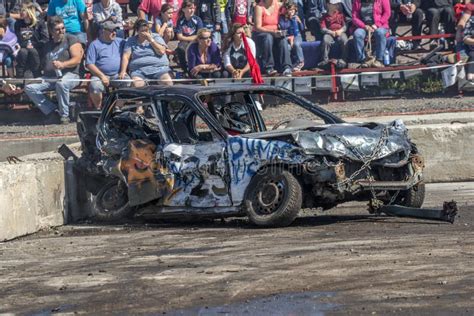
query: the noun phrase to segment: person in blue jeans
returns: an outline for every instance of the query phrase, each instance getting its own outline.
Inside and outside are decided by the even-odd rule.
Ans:
[[[49,42],[45,44],[44,50],[45,58],[43,69],[44,74],[41,83],[35,83],[26,85],[25,92],[33,103],[47,116],[47,122],[51,123],[59,120],[61,124],[69,123],[70,91],[80,84],[79,77],[79,65],[82,59],[83,55],[82,45],[76,37],[70,34],[66,34],[64,22],[62,18],[58,16],[48,18],[48,28],[51,38]],[[57,105],[50,100],[45,96],[44,91],[55,90],[57,101]]]
[[[390,0],[354,0],[353,3],[352,19],[353,27],[355,30],[353,34],[355,42],[357,56],[357,62],[364,64],[361,66],[370,66],[363,62],[366,58],[364,50],[365,44],[365,40],[368,34],[372,34],[375,39],[375,60],[372,66],[375,67],[384,67],[383,63],[386,46],[386,39],[388,35],[389,25],[389,20],[391,13]]]
[[[304,59],[303,50],[301,46],[303,39],[302,41],[301,31],[302,27],[301,22],[296,14],[298,8],[296,3],[292,2],[286,2],[284,6],[285,10],[284,9],[285,13],[280,15],[278,25],[280,30],[286,31],[286,37],[290,46],[291,50],[291,57],[293,65],[293,71],[299,71],[303,68],[304,64]]]

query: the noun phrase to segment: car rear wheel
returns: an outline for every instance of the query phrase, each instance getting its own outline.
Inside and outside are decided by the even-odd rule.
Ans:
[[[101,221],[116,221],[127,217],[132,214],[135,208],[129,206],[126,184],[121,181],[116,179],[108,182],[102,187],[96,195],[92,197],[92,202],[94,218]]]
[[[280,168],[267,168],[257,173],[251,181],[248,188],[244,202],[250,222],[258,226],[275,227],[282,227],[290,225],[297,216],[302,204],[302,192],[301,187],[297,179],[289,172]]]

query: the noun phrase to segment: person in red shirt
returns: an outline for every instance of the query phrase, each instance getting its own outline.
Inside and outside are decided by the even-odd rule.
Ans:
[[[154,21],[155,18],[160,16],[161,8],[163,1],[161,0],[142,0],[137,12],[138,19],[140,19],[147,20],[147,16],[149,21]]]
[[[336,66],[340,68],[344,68],[348,65],[346,64],[347,54],[347,44],[348,38],[346,34],[347,28],[345,22],[345,17],[341,10],[340,3],[341,5],[341,0],[329,0],[328,5],[328,12],[324,14],[321,20],[321,29],[323,36],[323,40],[321,44],[321,50],[322,60],[318,65],[319,69],[325,67],[329,62],[329,53],[334,45],[338,44],[341,51],[341,59],[337,60]]]

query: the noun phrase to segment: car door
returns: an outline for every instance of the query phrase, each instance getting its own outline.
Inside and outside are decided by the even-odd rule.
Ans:
[[[168,131],[169,139],[163,147],[162,152],[162,158],[167,168],[174,176],[174,185],[172,194],[162,202],[168,206],[206,208],[231,206],[230,184],[227,160],[226,139],[213,127],[216,123],[206,110],[201,108],[191,100],[183,98],[158,98],[157,107],[165,119],[163,128]]]

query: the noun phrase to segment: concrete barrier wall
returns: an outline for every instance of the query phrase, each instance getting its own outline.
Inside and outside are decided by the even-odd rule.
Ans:
[[[64,163],[61,159],[47,160],[26,161],[16,164],[0,163],[0,241],[11,239],[20,236],[36,232],[41,229],[53,226],[64,225],[63,212],[63,205],[65,193],[64,182]]]
[[[418,126],[414,125],[408,126],[409,130],[409,134],[413,141],[417,144],[418,148],[425,159],[426,168],[424,173],[426,182],[474,181],[474,123],[448,123],[444,124],[431,124]]]

